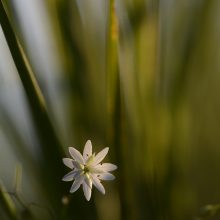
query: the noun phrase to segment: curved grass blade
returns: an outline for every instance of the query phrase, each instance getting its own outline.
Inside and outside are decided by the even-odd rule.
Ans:
[[[14,203],[10,196],[6,193],[2,183],[0,183],[0,206],[3,210],[3,211],[8,218],[8,219],[12,220],[16,220],[19,218],[16,215],[16,208]]]
[[[106,55],[107,63],[106,61],[107,84],[107,100],[108,122],[108,136],[111,146],[115,146],[115,150],[117,162],[120,166],[121,174],[118,185],[119,189],[119,193],[121,206],[121,219],[128,219],[128,204],[126,196],[125,187],[124,189],[125,182],[124,169],[125,165],[123,162],[122,142],[123,138],[122,138],[124,130],[122,120],[123,120],[121,100],[121,94],[119,68],[119,33],[118,18],[116,12],[115,0],[110,0],[109,3],[107,31],[107,48]]]
[[[41,165],[42,176],[41,180],[44,186],[45,191],[47,192],[49,196],[51,201],[55,207],[59,208],[61,204],[61,197],[63,193],[63,188],[61,184],[60,178],[63,174],[61,163],[60,161],[64,154],[62,150],[61,145],[59,141],[49,117],[47,110],[45,101],[40,89],[29,64],[24,52],[21,46],[11,25],[3,4],[3,0],[0,0],[0,22],[7,42],[24,88],[30,108],[33,120],[37,133],[40,142],[40,146],[42,151],[43,159]],[[56,170],[56,172],[52,171]]]

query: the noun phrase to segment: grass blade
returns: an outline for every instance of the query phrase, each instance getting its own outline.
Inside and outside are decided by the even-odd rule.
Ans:
[[[7,192],[5,192],[5,190],[1,182],[0,185],[0,206],[4,211],[4,212],[8,218],[8,219],[12,220],[16,220],[18,219],[16,215],[16,208],[14,204],[14,203],[11,198]]]
[[[0,2],[0,22],[7,42],[17,69],[25,91],[27,96],[27,100],[29,104],[34,124],[39,138],[41,149],[43,154],[42,171],[43,176],[42,180],[45,185],[44,186],[49,193],[51,200],[56,207],[59,207],[61,199],[62,194],[62,187],[60,178],[62,177],[63,173],[61,162],[61,160],[63,153],[60,142],[57,137],[54,129],[51,123],[47,110],[44,98],[33,73],[23,50],[21,46],[11,25],[3,4],[2,0]],[[56,173],[51,171],[56,170]]]

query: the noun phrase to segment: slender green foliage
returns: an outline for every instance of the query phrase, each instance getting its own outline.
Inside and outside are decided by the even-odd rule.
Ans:
[[[52,201],[55,206],[59,207],[61,202],[61,197],[63,193],[62,186],[60,181],[60,177],[63,173],[61,165],[61,159],[63,154],[61,146],[49,117],[44,99],[30,66],[23,50],[10,23],[10,22],[3,5],[3,1],[1,0],[0,3],[0,22],[6,39],[14,61],[16,66],[24,88],[26,92],[27,98],[31,111],[33,117],[33,121],[40,141],[41,150],[42,150],[44,159],[41,165],[42,171],[43,176],[42,181],[46,180],[45,185],[50,195]],[[52,172],[56,168],[56,173]],[[55,196],[54,192],[58,192]]]
[[[0,210],[3,211],[4,214],[11,220],[18,220],[17,213],[17,209],[16,211],[15,205],[9,194],[7,193],[5,188],[3,186],[1,182],[0,189],[0,204],[1,208]]]

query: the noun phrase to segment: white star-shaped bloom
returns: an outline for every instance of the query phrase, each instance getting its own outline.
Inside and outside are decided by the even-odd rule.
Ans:
[[[96,155],[93,153],[92,155],[92,144],[89,139],[86,143],[83,151],[83,155],[77,150],[73,147],[69,147],[69,153],[73,159],[67,158],[63,158],[63,163],[73,171],[68,173],[63,177],[63,181],[74,181],[70,190],[70,193],[73,193],[78,190],[81,185],[82,185],[85,198],[89,201],[91,197],[92,184],[103,194],[105,194],[105,189],[102,184],[100,180],[111,180],[115,179],[114,175],[108,172],[118,169],[116,165],[109,163],[99,163],[104,159],[108,152],[109,148],[107,147],[105,148]]]

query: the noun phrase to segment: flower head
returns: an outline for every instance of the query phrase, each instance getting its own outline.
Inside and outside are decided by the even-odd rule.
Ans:
[[[74,181],[69,192],[73,193],[78,190],[81,185],[82,185],[85,198],[89,201],[91,197],[91,192],[93,184],[101,193],[105,194],[105,189],[102,184],[100,180],[111,180],[115,179],[114,175],[108,172],[118,169],[116,165],[109,163],[99,163],[104,159],[108,152],[109,148],[107,147],[105,148],[96,155],[93,153],[92,155],[92,144],[89,139],[84,146],[83,155],[73,147],[69,147],[69,152],[72,158],[63,158],[63,163],[72,170],[63,177],[63,181]]]

